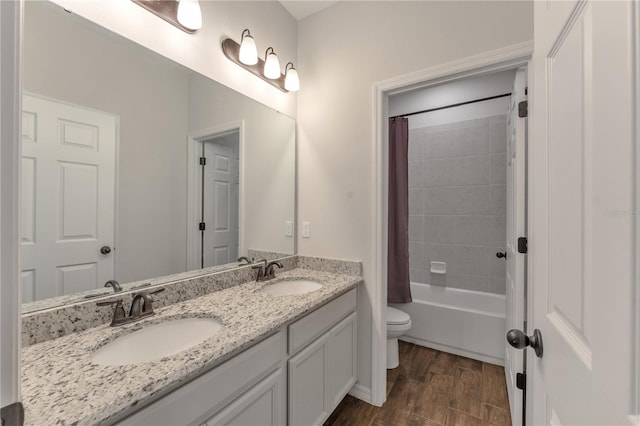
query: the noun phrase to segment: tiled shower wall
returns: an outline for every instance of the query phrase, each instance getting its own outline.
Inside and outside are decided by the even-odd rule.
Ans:
[[[496,257],[496,251],[504,251],[506,236],[506,114],[491,117],[409,130],[409,240],[411,281],[436,285],[505,294],[505,261]],[[447,271],[444,276],[430,273],[430,261],[447,262]]]

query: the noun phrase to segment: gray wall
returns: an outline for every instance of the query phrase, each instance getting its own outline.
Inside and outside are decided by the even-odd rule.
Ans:
[[[506,239],[506,115],[488,117],[435,126],[411,129],[409,135],[409,215],[410,275],[413,282],[505,294],[505,261],[494,256],[497,251],[503,251]],[[430,261],[447,262],[447,271],[445,275],[431,274]]]

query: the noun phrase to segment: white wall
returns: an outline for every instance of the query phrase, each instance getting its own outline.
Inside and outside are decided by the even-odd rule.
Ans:
[[[256,100],[295,118],[296,112],[296,94],[282,92],[239,67],[227,59],[222,52],[221,43],[224,38],[231,38],[239,42],[243,29],[249,28],[258,46],[259,54],[262,58],[267,47],[272,46],[280,59],[282,67],[289,61],[296,63],[296,20],[276,1],[200,1],[203,17],[203,28],[194,34],[188,34],[152,14],[129,0],[51,0],[56,3],[110,30],[165,56]]]
[[[371,316],[369,306],[370,295],[377,290],[372,288],[374,235],[372,231],[373,193],[373,84],[379,81],[532,39],[532,2],[434,2],[355,2],[345,1],[336,4],[300,22],[298,29],[298,69],[303,80],[298,97],[299,184],[298,191],[299,221],[310,221],[312,225],[312,238],[298,240],[299,254],[363,260],[366,291],[361,292],[359,318],[359,355],[358,378],[363,388],[371,385]]]

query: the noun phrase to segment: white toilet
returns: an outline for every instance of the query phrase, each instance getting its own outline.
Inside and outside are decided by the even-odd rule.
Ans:
[[[387,369],[392,369],[398,367],[399,361],[398,338],[406,333],[410,329],[412,324],[410,316],[406,313],[398,309],[388,306],[387,307],[387,316],[386,320],[387,324]]]

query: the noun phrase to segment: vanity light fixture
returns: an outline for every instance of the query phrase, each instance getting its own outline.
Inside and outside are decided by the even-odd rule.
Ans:
[[[200,6],[198,0],[131,0],[135,3],[182,30],[188,33],[193,33],[202,27],[202,16]]]
[[[270,79],[276,79],[281,76],[280,71],[280,66],[278,58],[274,51],[273,47],[268,47],[265,54],[265,58],[264,71],[263,69],[264,76]]]
[[[257,51],[255,41],[247,28],[242,32],[241,39],[241,45],[229,38],[223,39],[222,46],[223,52],[228,59],[273,86],[286,93],[290,91],[295,91],[299,90],[299,79],[298,74],[290,61],[284,71],[288,75],[289,83],[286,83],[285,75],[281,74],[280,69],[279,61],[272,47],[267,48],[265,55],[265,61],[257,56]],[[255,56],[255,62],[252,61]]]
[[[257,48],[254,40],[250,33],[249,29],[245,29],[242,34],[241,39],[241,43],[239,51],[239,59],[243,64],[248,65],[254,65],[258,63],[258,59]]]
[[[300,83],[299,78],[297,71],[294,67],[292,62],[288,62],[285,67],[285,89],[292,92],[298,91],[300,87]]]

